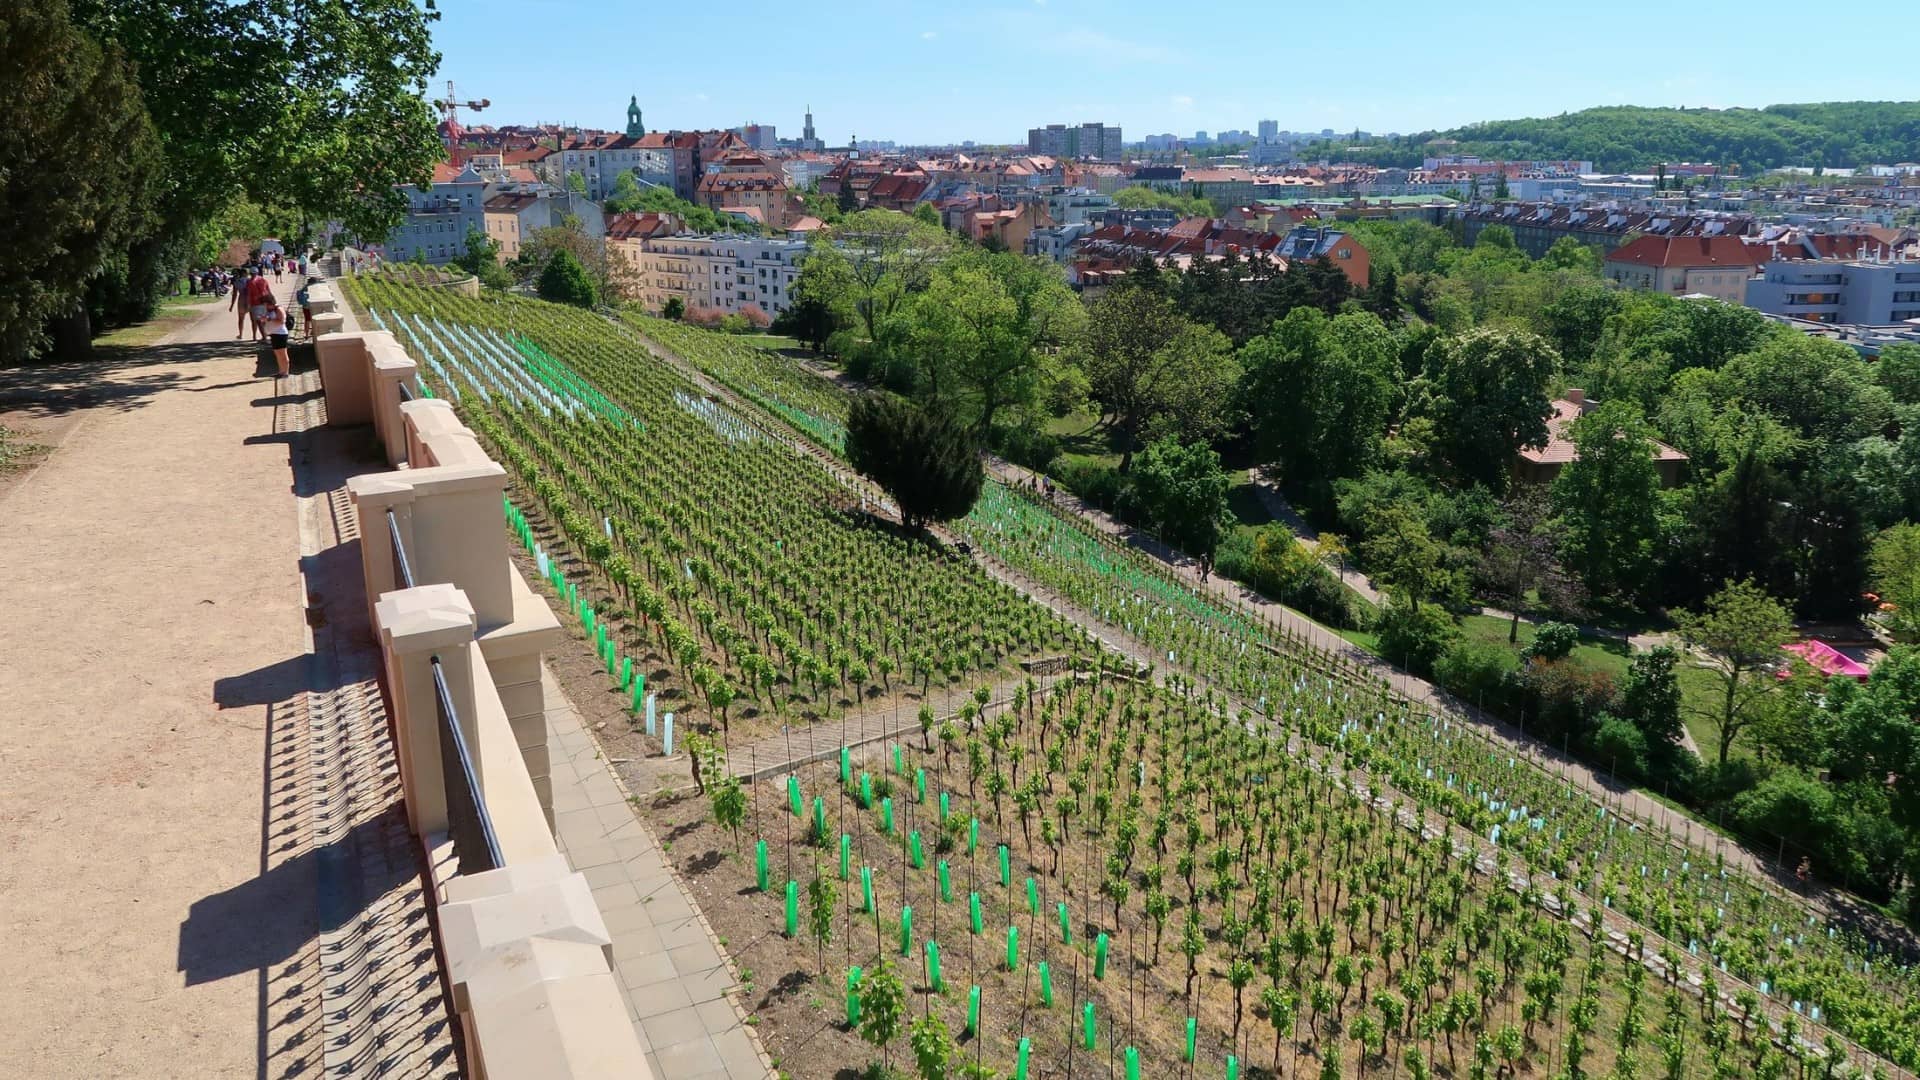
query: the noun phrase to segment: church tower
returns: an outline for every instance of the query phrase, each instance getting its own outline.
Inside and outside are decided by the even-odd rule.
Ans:
[[[821,147],[817,143],[810,103],[806,109],[802,139],[800,144],[802,149],[809,150],[817,150]]]
[[[627,112],[627,121],[626,136],[633,138],[640,138],[646,134],[642,118],[642,112],[637,103],[637,95],[630,97],[630,102]]]

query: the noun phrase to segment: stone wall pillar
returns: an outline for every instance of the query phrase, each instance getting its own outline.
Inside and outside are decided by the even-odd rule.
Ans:
[[[471,651],[476,625],[472,606],[460,589],[445,583],[389,592],[375,603],[375,622],[389,678],[398,755],[410,824],[417,836],[428,837],[448,831],[446,783],[442,774],[437,691],[431,664],[437,658],[471,754],[479,754],[478,728],[470,728],[478,715]]]
[[[364,335],[339,333],[344,318],[336,313],[315,317],[312,331],[322,386],[326,402],[329,426],[342,427],[372,423],[371,368]]]

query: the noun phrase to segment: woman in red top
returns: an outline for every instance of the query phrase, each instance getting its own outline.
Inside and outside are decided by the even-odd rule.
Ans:
[[[246,301],[253,318],[254,335],[256,339],[262,336],[262,321],[269,307],[274,306],[274,296],[271,283],[267,280],[264,271],[249,278],[246,289]]]

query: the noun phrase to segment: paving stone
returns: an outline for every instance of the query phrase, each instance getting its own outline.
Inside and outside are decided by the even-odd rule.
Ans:
[[[659,1023],[653,1025],[656,1042],[674,1037],[671,1033],[681,1031],[678,1027],[666,1026],[667,1021],[685,1012],[696,1026],[700,1023],[697,1014],[690,1012],[693,1000],[689,992],[678,980],[668,979],[629,989],[628,995],[635,1012],[645,1025],[647,1021],[659,1018]]]

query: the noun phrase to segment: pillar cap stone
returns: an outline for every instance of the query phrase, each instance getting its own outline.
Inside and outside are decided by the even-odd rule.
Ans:
[[[436,583],[386,593],[375,603],[375,616],[383,638],[396,654],[406,655],[461,646],[472,642],[476,625],[474,610],[464,591],[448,583]]]

